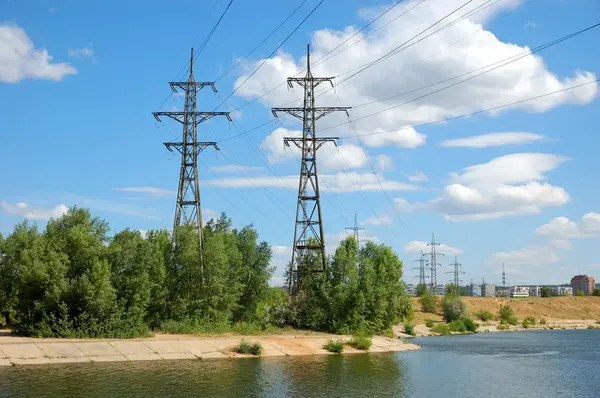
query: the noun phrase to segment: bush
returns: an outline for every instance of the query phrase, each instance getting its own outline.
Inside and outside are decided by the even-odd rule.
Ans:
[[[334,353],[341,354],[344,350],[344,341],[342,340],[337,340],[329,339],[327,343],[323,348],[328,351]]]
[[[420,302],[422,309],[423,312],[431,313],[435,313],[437,309],[437,297],[429,293],[424,293],[420,298]]]
[[[467,331],[475,333],[477,330],[478,326],[472,319],[468,318],[463,318],[462,321],[464,324],[467,330]]]
[[[588,324],[587,329],[595,329],[597,328],[593,325],[589,325]]]
[[[508,330],[509,328],[510,327],[506,324],[501,324],[497,326],[497,329],[500,330]]]
[[[526,319],[525,318],[522,322],[522,327],[526,329],[530,327],[531,323]]]
[[[372,343],[372,342],[371,338],[364,336],[354,336],[347,344],[354,348],[360,350],[367,350],[371,347]]]
[[[518,321],[512,309],[509,305],[504,305],[500,307],[498,315],[499,319],[502,323],[507,323],[513,325],[517,325]]]
[[[415,290],[416,296],[420,297],[427,293],[428,293],[427,285],[425,284],[418,284]]]
[[[394,338],[396,337],[394,332],[392,328],[387,328],[389,329],[385,329],[382,333],[383,336],[390,338]]]
[[[536,319],[533,317],[529,316],[524,319],[525,322],[526,320],[529,324],[533,325],[536,325]]]
[[[593,296],[600,296],[600,288],[595,288],[593,291]]]
[[[447,324],[439,323],[434,326],[434,327],[430,329],[430,332],[442,335],[449,335],[451,331],[450,330],[449,326]]]
[[[575,291],[574,295],[577,296],[585,296],[585,293],[583,291],[579,290]]]
[[[446,322],[450,322],[454,320],[464,318],[466,315],[466,308],[464,303],[460,296],[445,296],[442,302],[443,311],[443,315]]]
[[[404,333],[412,336],[416,336],[416,333],[414,329],[414,325],[413,325],[409,323],[405,323],[404,326]]]
[[[430,319],[427,319],[425,322],[426,326],[429,328],[433,327],[434,325],[434,321]]]
[[[479,310],[481,311],[475,313],[475,316],[481,320],[482,321],[486,322],[491,320],[495,317],[494,316],[491,312],[482,310]]]
[[[461,333],[465,333],[467,329],[463,321],[459,319],[455,319],[448,324],[448,326],[451,331]]]
[[[253,342],[243,339],[240,343],[234,350],[236,352],[242,354],[261,355],[263,348],[261,343],[257,341]]]
[[[543,318],[540,318],[539,323],[542,325],[546,325],[547,322],[545,318],[541,317]]]

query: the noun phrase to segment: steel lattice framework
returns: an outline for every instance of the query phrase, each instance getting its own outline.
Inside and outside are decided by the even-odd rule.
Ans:
[[[153,112],[154,117],[160,122],[160,116],[166,116],[183,124],[182,142],[164,142],[165,147],[172,153],[175,148],[181,155],[181,165],[173,230],[173,237],[177,227],[183,225],[194,225],[198,232],[198,241],[201,259],[203,254],[203,229],[197,159],[199,153],[209,146],[219,150],[216,142],[197,142],[197,126],[201,123],[216,116],[224,116],[230,121],[232,120],[228,112],[197,112],[197,94],[203,87],[210,87],[213,91],[218,92],[213,82],[196,82],[193,74],[194,52],[192,47],[191,52],[188,81],[182,82],[168,82],[173,92],[180,90],[185,91],[185,102],[184,111],[168,112]]]
[[[357,219],[357,215],[355,212],[354,217],[354,223],[352,227],[345,227],[345,230],[349,230],[353,231],[353,236],[356,241],[357,245],[357,247],[360,247],[360,242],[359,231],[364,230],[366,229],[359,226]]]
[[[437,256],[441,255],[442,256],[445,254],[441,253],[436,252],[436,246],[440,246],[440,244],[435,242],[435,238],[432,232],[432,241],[426,245],[431,246],[431,252],[429,253],[430,257],[430,270],[431,274],[430,285],[430,290],[433,294],[437,293],[437,266],[441,266],[441,264],[437,262]]]
[[[419,261],[419,269],[418,267],[419,273],[419,277],[418,275],[419,280],[419,284],[426,284],[426,280],[427,276],[426,277],[427,262],[425,259],[426,254],[423,253],[423,250],[421,250],[421,254],[419,259],[418,260],[414,260],[415,262]],[[414,268],[412,269],[416,269],[418,268]]]
[[[301,150],[302,156],[300,172],[292,258],[289,275],[288,288],[291,294],[297,293],[300,281],[296,267],[296,261],[312,251],[320,252],[321,268],[310,270],[314,272],[322,272],[326,270],[326,258],[319,186],[316,157],[317,151],[324,144],[330,142],[337,146],[337,137],[329,137],[317,138],[315,129],[317,120],[332,112],[341,111],[347,112],[350,107],[315,107],[315,100],[314,91],[319,84],[327,82],[333,86],[333,77],[313,77],[310,66],[310,44],[307,48],[307,71],[304,77],[291,77],[287,79],[288,86],[293,87],[294,82],[304,89],[304,102],[303,107],[280,108],[272,108],[273,115],[278,118],[278,112],[287,113],[303,121],[303,134],[301,138],[289,137],[284,137],[284,145],[289,147],[292,143]]]
[[[464,274],[466,273],[459,268],[463,265],[457,262],[457,256],[455,256],[454,261],[454,263],[450,264],[450,266],[454,266],[453,271],[447,272],[447,274],[453,273],[453,282],[457,289],[459,288],[461,280],[459,275]]]

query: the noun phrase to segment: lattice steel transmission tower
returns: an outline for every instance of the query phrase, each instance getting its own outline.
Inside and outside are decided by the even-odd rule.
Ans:
[[[166,116],[177,121],[183,125],[182,142],[164,142],[165,147],[172,153],[175,148],[181,155],[181,166],[173,228],[173,238],[175,234],[175,229],[182,225],[194,225],[198,232],[198,242],[201,259],[203,255],[203,229],[197,159],[198,154],[207,147],[211,146],[218,150],[217,142],[197,142],[197,128],[199,124],[215,116],[224,116],[230,121],[232,120],[228,112],[197,112],[197,94],[203,87],[211,87],[213,91],[218,92],[213,82],[196,82],[193,74],[194,52],[192,47],[190,60],[188,81],[168,83],[174,93],[179,89],[185,91],[185,104],[183,112],[179,111],[171,112],[153,112],[154,117],[160,122],[160,116]]]
[[[506,282],[505,267],[503,262],[502,267],[502,284],[503,288],[506,288]]]
[[[436,252],[436,246],[439,246],[440,244],[435,242],[435,238],[432,232],[432,241],[426,245],[431,246],[431,251],[428,255],[431,257],[430,262],[430,270],[431,274],[430,285],[430,289],[433,294],[437,293],[437,271],[436,266],[441,266],[441,264],[437,262],[437,258],[436,257],[440,255],[442,256],[445,254]]]
[[[412,268],[414,269],[418,269],[419,271],[419,284],[426,284],[426,277],[427,279],[426,272],[427,267],[426,265],[427,261],[425,259],[426,254],[421,250],[421,255],[419,259],[418,260],[414,260],[414,262],[419,262],[419,267],[417,268]]]
[[[450,266],[454,266],[453,271],[447,272],[447,274],[452,273],[453,275],[453,283],[457,289],[458,291],[461,281],[459,275],[464,274],[466,273],[459,268],[463,265],[457,262],[457,256],[455,256],[454,263],[450,264]]]
[[[291,137],[284,137],[284,145],[288,147],[292,143],[301,150],[302,156],[300,173],[292,259],[290,266],[288,287],[291,294],[298,292],[299,279],[296,267],[296,261],[312,251],[320,252],[322,267],[311,272],[323,272],[326,268],[326,258],[317,166],[316,155],[319,148],[326,143],[331,142],[337,146],[337,137],[327,137],[317,138],[315,129],[317,120],[330,113],[338,111],[346,112],[351,107],[315,107],[314,89],[322,83],[328,82],[333,86],[333,77],[313,77],[310,66],[310,43],[307,48],[307,71],[304,77],[291,77],[287,79],[288,86],[293,88],[293,82],[304,88],[304,100],[303,107],[279,108],[272,108],[273,115],[278,118],[278,112],[287,113],[303,121],[303,133],[301,138]]]
[[[360,246],[360,242],[359,233],[360,230],[365,230],[365,228],[360,228],[357,219],[357,215],[355,212],[354,219],[354,225],[351,227],[345,227],[345,230],[351,230],[353,231],[353,235],[357,243],[357,246]]]

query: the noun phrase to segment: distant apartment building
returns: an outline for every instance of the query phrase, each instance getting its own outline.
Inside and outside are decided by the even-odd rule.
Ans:
[[[541,297],[541,292],[542,286],[528,286],[529,288],[529,296],[532,297]]]
[[[529,297],[529,287],[525,286],[514,286],[509,289],[509,291],[510,297],[517,298],[517,297],[521,298],[525,297]]]
[[[498,297],[508,297],[509,293],[509,288],[504,286],[496,286],[495,289],[495,295]]]
[[[564,286],[552,286],[551,288],[554,295],[559,296],[573,296],[573,292],[574,292],[572,287]]]
[[[496,295],[496,285],[494,284],[482,284],[481,287],[481,296],[484,297],[495,297]]]
[[[595,281],[594,277],[586,275],[575,275],[571,280],[571,287],[574,293],[578,291],[583,291],[585,295],[592,295],[595,285]]]

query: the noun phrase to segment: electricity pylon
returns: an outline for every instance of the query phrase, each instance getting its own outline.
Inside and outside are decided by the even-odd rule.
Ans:
[[[453,275],[453,282],[457,290],[458,290],[460,285],[459,285],[462,280],[460,280],[459,275],[464,274],[466,273],[459,268],[463,265],[457,262],[457,256],[455,256],[454,263],[453,263],[449,265],[454,267],[453,271],[447,272],[446,271],[447,274],[452,273]]]
[[[442,253],[436,253],[436,246],[439,246],[440,244],[435,242],[435,238],[432,232],[432,241],[426,245],[431,246],[431,251],[428,255],[431,257],[430,262],[430,270],[431,274],[430,285],[430,290],[433,294],[437,293],[437,271],[436,267],[442,264],[438,263],[436,257],[439,255],[445,255]]]
[[[353,232],[354,240],[355,238],[358,247],[360,247],[360,243],[359,232],[361,230],[365,230],[365,228],[360,227],[359,228],[357,219],[357,215],[355,212],[354,219],[354,225],[351,227],[345,227],[345,230],[352,230]]]
[[[293,137],[284,137],[284,145],[289,147],[291,142],[301,150],[302,156],[300,172],[294,239],[288,286],[290,294],[297,293],[300,280],[296,268],[296,261],[311,252],[320,252],[321,262],[321,269],[314,269],[310,272],[324,272],[326,268],[326,258],[324,237],[316,156],[318,149],[326,143],[330,142],[337,146],[337,137],[329,137],[317,138],[315,129],[317,120],[332,112],[341,111],[347,112],[350,107],[315,107],[315,101],[314,90],[320,83],[328,82],[333,86],[333,77],[313,77],[310,66],[310,45],[307,47],[307,71],[305,77],[291,77],[287,79],[288,86],[293,87],[293,82],[304,88],[304,102],[303,107],[280,108],[272,108],[273,115],[278,118],[278,112],[284,112],[303,121],[303,133],[301,138]]]
[[[211,146],[218,150],[217,142],[197,142],[197,125],[215,116],[224,116],[230,121],[232,120],[228,112],[197,112],[196,99],[198,91],[205,87],[211,87],[213,91],[218,92],[213,82],[196,82],[193,74],[194,52],[192,47],[191,52],[188,80],[183,82],[168,82],[174,93],[179,89],[185,91],[185,104],[183,112],[178,111],[172,112],[153,112],[153,116],[160,122],[160,116],[166,116],[177,121],[183,125],[182,142],[164,142],[165,147],[172,153],[175,148],[181,155],[181,165],[173,230],[174,238],[176,228],[182,225],[194,225],[197,230],[200,257],[203,258],[203,230],[197,158],[198,154],[207,147]]]
[[[425,272],[427,268],[426,265],[427,261],[425,259],[426,253],[425,255],[421,249],[421,254],[419,259],[418,260],[414,260],[415,262],[419,261],[419,268],[412,268],[415,269],[419,269],[419,284],[426,284],[426,277],[427,279],[426,272]]]

